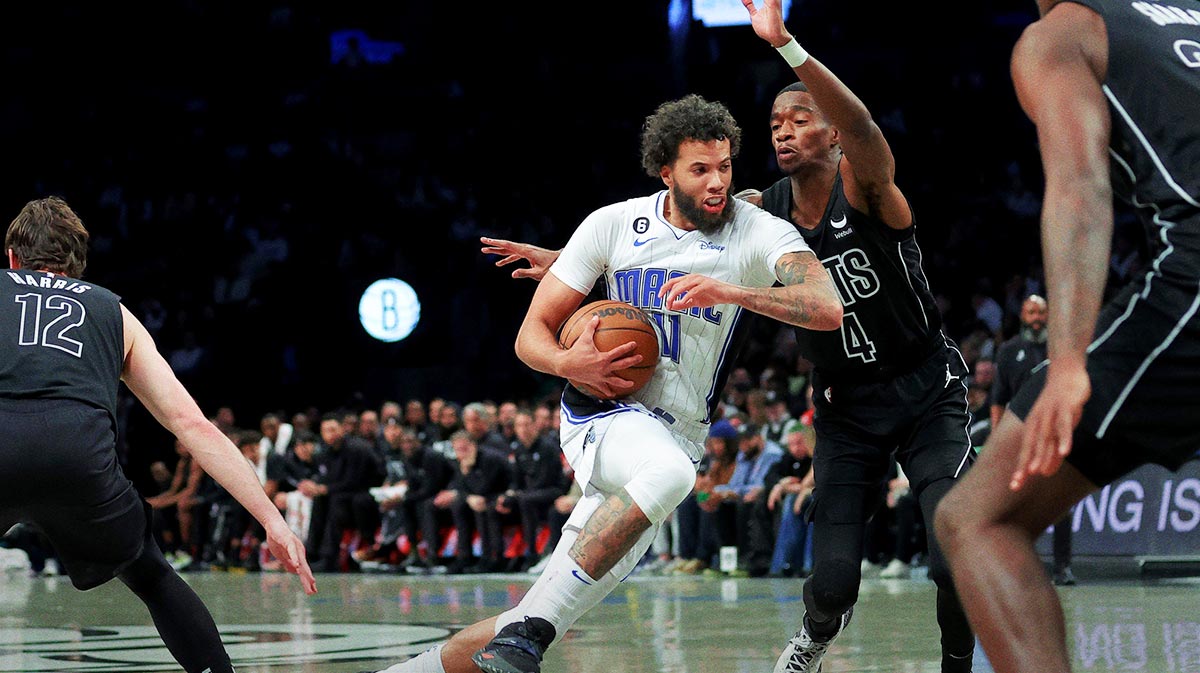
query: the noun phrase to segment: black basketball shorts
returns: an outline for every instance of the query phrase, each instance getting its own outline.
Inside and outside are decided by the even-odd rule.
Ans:
[[[882,501],[883,487],[893,453],[918,495],[930,484],[941,479],[958,479],[975,457],[967,431],[970,417],[966,397],[966,366],[958,350],[947,340],[946,344],[921,362],[913,363],[912,370],[881,382],[844,382],[818,372],[814,379],[816,445],[814,451],[817,507],[838,509],[825,512],[834,522],[849,523],[867,520]],[[851,495],[856,491],[864,496]]]
[[[1200,296],[1196,288],[1176,288],[1157,278],[1151,281],[1149,294],[1141,280],[1124,289],[1102,310],[1086,364],[1092,390],[1073,438],[1073,449],[1066,459],[1097,486],[1104,486],[1137,467],[1152,462],[1174,470],[1200,451],[1200,312]],[[1045,384],[1047,368],[1042,366],[1018,392],[1008,407],[1018,418],[1025,419]]]
[[[0,523],[0,533],[18,521],[33,524],[48,536],[76,588],[86,590],[107,582],[138,557],[149,540],[149,510],[117,463],[113,422],[107,411],[68,400],[0,400]]]

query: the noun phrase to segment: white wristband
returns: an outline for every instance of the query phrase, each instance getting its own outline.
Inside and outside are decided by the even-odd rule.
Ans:
[[[788,64],[792,68],[798,67],[805,63],[809,58],[809,54],[797,42],[794,38],[781,47],[775,48]]]

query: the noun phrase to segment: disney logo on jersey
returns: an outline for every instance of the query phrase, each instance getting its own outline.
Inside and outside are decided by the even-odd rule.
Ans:
[[[701,250],[714,250],[718,252],[722,252],[725,250],[725,246],[717,244],[711,241],[707,240],[701,240],[699,246]]]
[[[866,299],[876,294],[881,286],[878,276],[872,268],[867,254],[862,249],[854,248],[835,256],[824,259],[822,263],[830,273],[840,298],[845,307],[851,307],[858,299]]]

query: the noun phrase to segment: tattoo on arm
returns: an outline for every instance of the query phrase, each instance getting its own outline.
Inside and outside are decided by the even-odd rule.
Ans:
[[[775,272],[784,287],[753,293],[746,307],[754,311],[793,325],[808,326],[823,312],[823,308],[831,302],[837,302],[828,274],[816,256],[810,252],[797,252],[784,255],[777,262]],[[798,292],[797,286],[804,286]]]
[[[621,558],[627,554],[637,540],[650,526],[650,522],[640,508],[632,499],[628,492],[623,489],[607,498],[589,518],[569,551],[570,556],[592,579],[598,579],[611,570]]]

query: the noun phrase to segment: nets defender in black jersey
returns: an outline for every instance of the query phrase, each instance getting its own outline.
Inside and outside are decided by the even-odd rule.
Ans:
[[[4,242],[10,269],[0,271],[0,452],[0,531],[22,521],[42,529],[55,547],[75,587],[86,591],[117,576],[145,603],[170,652],[188,673],[233,671],[210,613],[195,593],[169,566],[150,533],[150,510],[117,465],[115,410],[118,384],[122,379],[162,424],[188,446],[196,460],[264,525],[272,552],[303,579],[307,591],[316,591],[301,542],[292,534],[239,451],[204,416],[161,357],[144,327],[107,289],[79,280],[86,263],[88,231],[62,199],[50,198],[29,202],[9,227]]]
[[[887,142],[862,102],[824,65],[800,51],[784,26],[779,0],[768,0],[759,10],[744,0],[756,34],[781,51],[801,81],[785,88],[774,100],[770,120],[771,137],[784,178],[755,198],[764,209],[794,224],[831,274],[844,305],[842,329],[829,333],[796,329],[800,352],[814,364],[813,391],[817,445],[814,460],[814,566],[802,592],[807,614],[775,666],[776,673],[816,673],[829,643],[845,627],[858,594],[865,525],[879,505],[892,454],[907,473],[926,520],[932,521],[935,507],[972,460],[965,381],[967,366],[954,344],[941,333],[942,321],[921,265],[912,208],[894,181],[894,160]],[[942,631],[942,671],[970,671],[975,641],[937,544],[930,535],[930,576],[938,586],[937,619]]]
[[[1018,98],[1037,129],[1046,182],[1042,224],[1043,257],[1050,306],[1048,364],[1015,396],[973,471],[942,503],[935,522],[966,606],[995,671],[1070,671],[1062,609],[1033,549],[1034,538],[1079,499],[1142,464],[1152,462],[1174,469],[1195,454],[1200,440],[1200,164],[1200,1],[1039,0],[1040,19],[1027,28],[1013,51],[1012,72]],[[1100,310],[1113,226],[1112,193],[1134,205],[1147,232],[1152,260],[1149,269]]]

